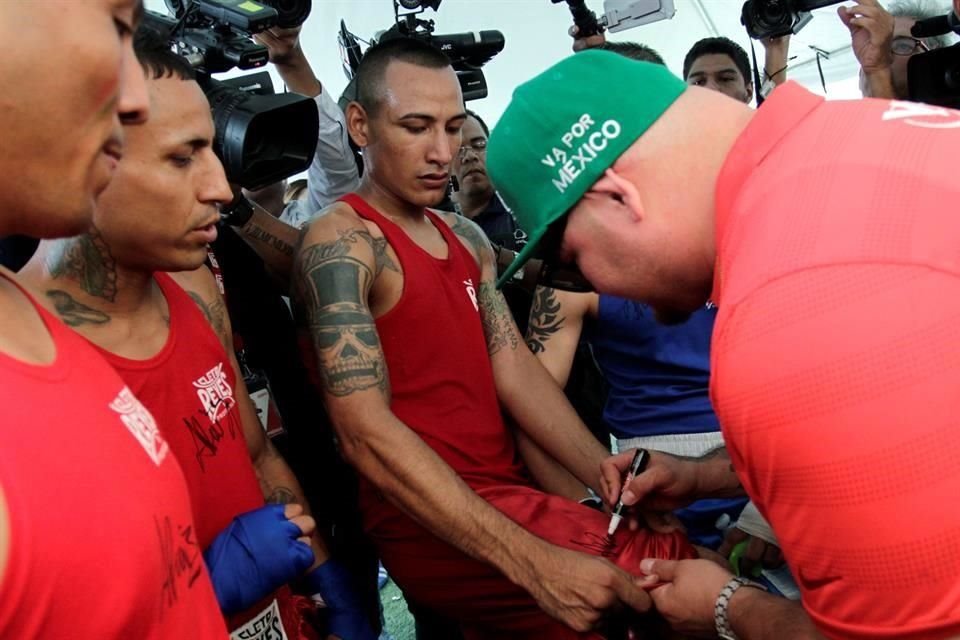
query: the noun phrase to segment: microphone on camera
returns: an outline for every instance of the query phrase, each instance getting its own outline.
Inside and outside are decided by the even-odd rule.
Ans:
[[[960,33],[960,21],[954,11],[947,14],[930,18],[916,21],[911,30],[911,35],[916,38],[924,38],[940,36],[953,32]]]

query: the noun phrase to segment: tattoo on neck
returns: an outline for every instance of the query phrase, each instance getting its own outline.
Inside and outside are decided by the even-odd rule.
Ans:
[[[65,277],[76,280],[84,291],[93,296],[102,298],[110,302],[114,302],[117,294],[117,282],[116,261],[108,245],[96,227],[91,226],[90,231],[83,235],[55,242],[45,262],[48,271],[53,278]]]
[[[53,289],[46,291],[46,295],[52,302],[57,313],[65,324],[72,327],[76,327],[89,324],[100,325],[108,323],[111,319],[108,314],[78,302],[65,291]]]
[[[509,309],[503,296],[491,282],[482,282],[479,287],[478,300],[483,327],[487,342],[488,354],[492,356],[505,346],[514,351],[518,347],[520,340]]]
[[[546,343],[555,333],[561,329],[566,318],[560,314],[561,305],[557,300],[555,289],[538,286],[530,314],[530,319],[527,330],[526,343],[533,354],[543,353],[546,349]]]
[[[336,241],[312,245],[302,251],[295,271],[297,296],[306,316],[306,322],[313,342],[321,380],[326,391],[335,396],[345,396],[358,391],[374,388],[389,397],[389,379],[375,322],[366,303],[366,298],[375,276],[367,265],[348,254],[360,238],[372,244],[369,232],[357,230],[340,231]]]

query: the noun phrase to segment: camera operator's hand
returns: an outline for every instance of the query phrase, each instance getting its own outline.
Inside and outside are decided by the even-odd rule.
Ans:
[[[269,53],[269,61],[274,64],[289,89],[297,93],[310,97],[314,97],[320,94],[322,90],[321,84],[314,74],[301,47],[299,38],[302,25],[296,27],[288,28],[274,27],[253,36],[254,40],[267,48]]]
[[[253,35],[255,41],[267,47],[269,54],[269,61],[276,65],[290,64],[301,50],[299,37],[302,25],[296,27],[288,28],[275,27]]]
[[[862,0],[851,7],[838,7],[838,14],[842,22],[850,31],[853,51],[861,66],[863,72],[873,88],[875,86],[881,90],[881,95],[871,92],[874,97],[893,98],[892,84],[890,80],[890,69],[893,62],[892,45],[894,26],[894,18],[879,4],[878,0]],[[886,90],[889,83],[889,94]]]
[[[568,31],[569,35],[574,38],[573,51],[578,52],[587,49],[602,46],[607,41],[603,32],[583,38],[578,37],[579,30],[577,26],[573,24]]]

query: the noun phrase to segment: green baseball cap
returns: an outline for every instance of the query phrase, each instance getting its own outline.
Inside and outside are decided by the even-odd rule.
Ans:
[[[568,57],[516,89],[509,105],[490,135],[487,151],[487,171],[499,195],[528,235],[528,242],[497,283],[500,288],[533,255],[549,226],[570,210],[627,148],[657,120],[686,88],[686,84],[661,65],[630,59],[609,51],[589,50]]]

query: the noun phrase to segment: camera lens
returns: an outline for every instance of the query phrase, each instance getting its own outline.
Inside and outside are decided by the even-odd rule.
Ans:
[[[298,26],[305,22],[311,11],[311,0],[264,0],[265,3],[277,11],[278,15],[277,25],[283,28],[290,28]]]

